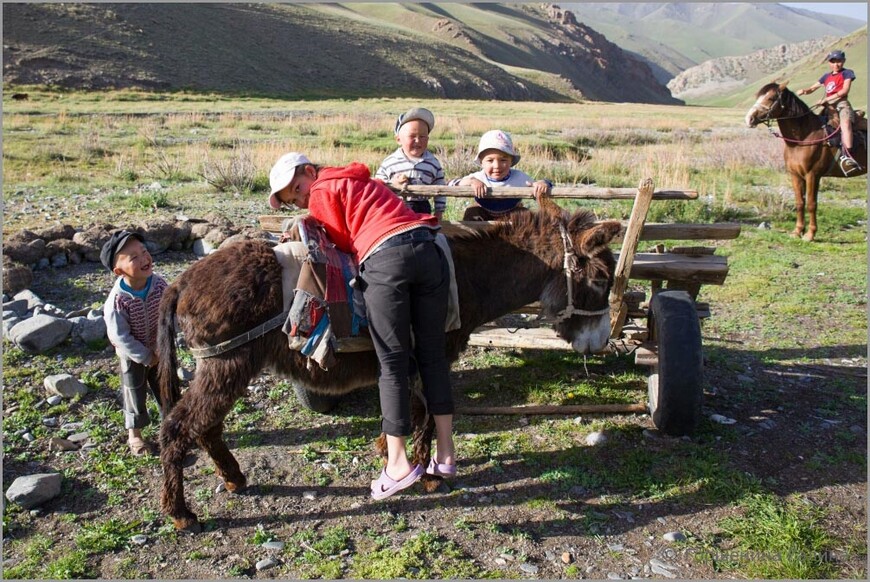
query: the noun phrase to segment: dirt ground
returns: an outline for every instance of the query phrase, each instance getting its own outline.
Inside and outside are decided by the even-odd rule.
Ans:
[[[276,379],[264,374],[253,381],[244,411],[262,411],[267,421],[249,425],[241,412],[225,435],[247,476],[250,487],[240,496],[222,491],[205,454],[195,450],[196,462],[185,470],[187,500],[206,524],[203,534],[168,536],[161,517],[142,524],[147,542],[106,553],[93,565],[99,578],[206,579],[243,577],[294,578],[311,576],[310,566],[252,542],[259,525],[289,546],[303,534],[342,526],[354,541],[344,555],[322,558],[341,560],[343,572],[368,559],[379,535],[396,545],[425,531],[453,543],[478,577],[562,578],[671,577],[695,579],[747,577],[741,570],[721,560],[700,557],[701,542],[715,540],[722,519],[738,514],[733,503],[707,502],[704,495],[641,499],[631,492],[594,485],[563,488],[539,478],[545,470],[563,465],[575,452],[588,449],[580,437],[554,436],[565,423],[589,423],[594,418],[528,417],[459,417],[456,425],[460,446],[490,431],[511,430],[536,445],[529,454],[478,451],[462,459],[459,478],[428,495],[419,486],[380,503],[369,499],[369,484],[376,474],[370,449],[339,455],[305,449],[309,443],[376,436],[378,407],[375,390],[357,391],[330,416],[303,411],[276,422],[290,393],[275,399]],[[825,530],[839,541],[831,555],[838,578],[862,578],[866,569],[866,494],[866,416],[831,394],[846,385],[865,385],[863,352],[848,350],[825,367],[784,368],[766,358],[761,337],[749,329],[728,339],[740,349],[706,336],[708,389],[702,406],[706,417],[714,412],[738,420],[733,426],[714,426],[706,421],[703,435],[687,440],[722,453],[731,469],[753,476],[778,495],[802,497],[808,505],[826,508]],[[63,494],[33,512],[18,516],[16,525],[4,538],[4,566],[13,566],[25,558],[15,541],[40,533],[55,541],[55,550],[72,547],[82,524],[113,517],[126,523],[141,520],[144,507],[157,512],[162,473],[158,461],[144,464],[138,473],[139,487],[124,493],[124,503],[110,505],[95,476],[83,472],[80,453],[50,453],[46,462],[17,461],[19,450],[11,449],[3,461],[3,480],[8,486],[17,476],[51,470],[67,475]],[[610,416],[610,439],[593,453],[604,465],[615,466],[640,451],[658,457],[688,446],[686,440],[656,435],[648,415]],[[92,263],[36,273],[32,290],[46,301],[70,310],[103,300],[110,278]],[[499,374],[498,370],[473,371],[463,358],[452,373],[459,406],[482,403],[469,387],[476,374]],[[96,369],[115,374],[115,356],[109,351],[88,354],[79,369],[66,370],[75,376]],[[156,257],[159,271],[172,278],[192,260],[188,254],[167,253]],[[669,532],[682,532],[693,544],[673,544],[662,537]],[[430,567],[420,571],[428,577],[453,577],[448,571]],[[609,362],[589,364],[589,373],[607,373]],[[278,565],[259,571],[255,564],[272,556]],[[121,429],[110,447],[123,452],[124,438]],[[106,390],[84,397],[112,401]],[[850,454],[857,462],[842,462]],[[76,354],[70,346],[61,353]]]

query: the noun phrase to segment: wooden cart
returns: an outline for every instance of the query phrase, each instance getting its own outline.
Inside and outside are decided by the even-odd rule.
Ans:
[[[703,356],[699,320],[710,316],[709,304],[696,302],[702,284],[724,284],[729,269],[726,257],[715,254],[715,246],[674,246],[668,249],[660,242],[647,252],[637,252],[640,241],[711,241],[737,238],[741,225],[734,223],[695,224],[655,224],[645,222],[650,206],[654,200],[697,200],[697,192],[689,190],[655,190],[652,180],[646,179],[637,188],[557,187],[552,189],[553,199],[634,199],[631,216],[614,242],[621,242],[611,295],[611,340],[606,353],[634,354],[636,363],[649,367],[647,406],[609,405],[467,409],[456,412],[475,414],[625,412],[649,412],[656,427],[668,435],[692,434],[700,419],[703,381]],[[546,326],[531,325],[520,329],[508,329],[494,321],[477,329],[471,336],[469,345],[488,347],[571,350],[571,346]],[[398,194],[433,196],[437,195],[470,198],[474,195],[471,187],[409,186]],[[335,402],[322,402],[320,396],[296,390],[304,406],[324,412],[334,406]],[[491,188],[492,197],[532,197],[532,188]],[[285,216],[265,215],[260,217],[260,225],[267,231],[280,233]],[[629,280],[649,281],[649,299],[644,291],[628,291]],[[518,311],[532,315],[538,313],[538,305],[532,304]],[[464,227],[482,228],[486,223],[463,222]]]

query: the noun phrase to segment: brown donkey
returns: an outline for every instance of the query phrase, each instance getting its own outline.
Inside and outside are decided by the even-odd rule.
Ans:
[[[176,323],[190,347],[203,347],[229,340],[282,313],[281,269],[269,245],[261,241],[245,241],[223,248],[191,266],[166,291],[161,305],[158,338],[160,387],[165,410],[160,434],[161,458],[164,476],[161,505],[179,530],[199,531],[199,523],[184,501],[182,462],[191,446],[196,442],[212,459],[228,491],[236,492],[246,487],[246,479],[223,438],[223,421],[237,399],[244,396],[250,380],[266,367],[317,394],[341,396],[357,388],[376,386],[377,360],[374,352],[337,353],[339,364],[326,371],[309,365],[306,357],[288,347],[288,337],[277,329],[221,355],[199,360],[190,388],[180,396],[175,343]],[[447,358],[455,362],[476,327],[535,301],[540,301],[544,314],[557,318],[553,328],[579,352],[590,353],[604,349],[609,335],[608,298],[615,262],[608,244],[621,228],[618,222],[595,223],[593,216],[584,211],[571,215],[554,208],[546,211],[512,214],[510,223],[499,223],[477,232],[460,228],[447,235],[455,264],[462,328],[448,333]],[[412,463],[428,465],[435,423],[424,423],[422,407],[415,397],[412,415],[414,424]],[[437,486],[440,478],[427,476],[423,483],[430,492]],[[573,305],[568,305],[570,278]]]

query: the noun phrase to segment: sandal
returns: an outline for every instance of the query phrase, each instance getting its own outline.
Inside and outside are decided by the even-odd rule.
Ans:
[[[371,495],[375,500],[379,500],[387,498],[400,491],[409,487],[418,481],[422,476],[424,472],[422,466],[415,464],[410,473],[402,479],[398,481],[394,480],[387,475],[384,468],[379,478],[371,483]]]
[[[437,476],[444,478],[450,478],[455,477],[456,473],[457,473],[456,464],[445,464],[437,463],[434,458],[432,458],[426,470],[426,474]]]
[[[138,437],[131,438],[133,439],[128,439],[128,445],[132,454],[135,456],[153,456],[157,454],[154,447],[150,442]]]

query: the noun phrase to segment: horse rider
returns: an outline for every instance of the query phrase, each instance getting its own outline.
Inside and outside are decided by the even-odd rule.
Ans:
[[[826,58],[831,70],[810,87],[796,91],[798,96],[812,93],[820,87],[825,87],[825,97],[819,101],[816,105],[833,105],[839,113],[842,147],[839,161],[840,167],[845,175],[849,175],[861,169],[860,164],[852,157],[851,150],[853,146],[853,133],[852,128],[855,118],[855,114],[848,100],[848,96],[852,82],[856,77],[853,70],[844,68],[846,57],[843,50],[832,50]]]

